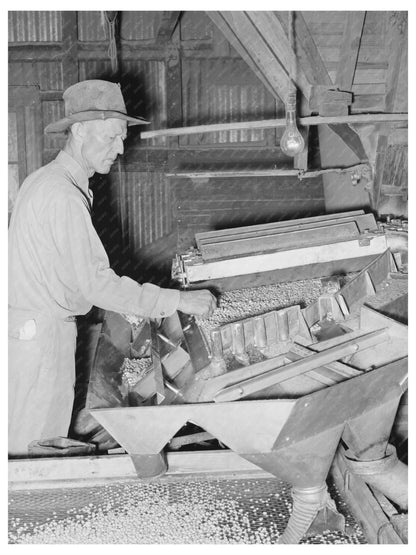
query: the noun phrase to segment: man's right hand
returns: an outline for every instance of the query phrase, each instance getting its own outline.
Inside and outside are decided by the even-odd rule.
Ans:
[[[209,290],[203,289],[205,290],[181,291],[178,310],[186,314],[202,317],[210,317],[217,305],[217,301],[214,295]]]

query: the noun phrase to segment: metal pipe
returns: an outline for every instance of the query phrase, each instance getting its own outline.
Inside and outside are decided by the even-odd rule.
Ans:
[[[385,457],[374,460],[365,460],[353,459],[346,457],[347,464],[351,471],[358,475],[368,484],[372,487],[374,487],[382,493],[389,499],[406,511],[408,507],[408,467],[397,458],[396,450],[393,445],[388,444],[387,453]]]
[[[139,478],[145,479],[148,478],[154,478],[162,475],[166,473],[167,469],[166,455],[162,450],[160,453],[150,454],[132,454],[130,455],[136,471]]]
[[[320,511],[327,511],[323,518],[323,522],[327,522],[331,514],[337,522],[336,527],[343,530],[345,527],[345,519],[339,514],[333,501],[330,497],[327,488],[325,481],[322,485],[316,487],[306,488],[292,488],[292,495],[293,503],[292,512],[288,524],[284,532],[277,542],[280,544],[297,544],[306,534],[313,524]]]

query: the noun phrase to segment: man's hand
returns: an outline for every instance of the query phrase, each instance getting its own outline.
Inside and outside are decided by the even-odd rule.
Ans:
[[[209,317],[215,309],[217,305],[217,301],[210,291],[203,289],[205,290],[184,291],[180,291],[180,298],[178,310],[186,314],[202,317]]]

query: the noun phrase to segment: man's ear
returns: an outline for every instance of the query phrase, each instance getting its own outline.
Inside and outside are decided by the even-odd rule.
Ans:
[[[82,122],[77,122],[72,125],[71,130],[73,136],[77,139],[81,139],[85,137],[85,127]]]

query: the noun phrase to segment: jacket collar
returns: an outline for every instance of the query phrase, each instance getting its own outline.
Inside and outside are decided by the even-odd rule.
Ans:
[[[80,165],[66,152],[61,150],[57,156],[55,161],[61,165],[70,173],[71,177],[77,186],[81,188],[83,192],[88,195],[92,200],[93,194],[89,187],[89,180],[87,175]]]

